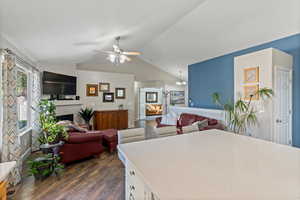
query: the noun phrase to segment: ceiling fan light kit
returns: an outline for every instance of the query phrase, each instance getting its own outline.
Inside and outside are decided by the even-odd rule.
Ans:
[[[177,80],[176,85],[181,85],[179,86],[183,85],[186,85],[187,84],[186,81],[181,80],[179,81],[178,82]]]
[[[123,63],[131,61],[131,58],[128,56],[137,56],[142,54],[139,52],[137,52],[123,51],[120,47],[119,43],[120,37],[116,37],[115,40],[116,40],[116,44],[113,45],[113,50],[111,51],[100,51],[107,54],[108,54],[107,59],[108,60],[112,63],[116,65],[123,64]]]

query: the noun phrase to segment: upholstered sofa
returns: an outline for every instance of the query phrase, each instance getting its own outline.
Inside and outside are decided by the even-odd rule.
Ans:
[[[90,131],[86,133],[78,132],[68,132],[69,136],[67,140],[65,140],[65,144],[60,148],[61,162],[65,163],[69,163],[78,160],[97,155],[100,155],[103,151],[102,138],[103,140],[103,133],[100,131]]]
[[[208,121],[208,126],[205,127],[200,130],[201,132],[202,130],[217,129],[224,130],[224,125],[220,124],[218,120],[209,118],[207,117],[197,115],[189,113],[182,113],[177,121],[177,126],[176,124],[177,129],[177,133],[180,134],[182,133],[182,127],[191,125],[195,122],[200,121],[207,119]],[[156,117],[157,127],[158,128],[168,126],[173,126],[161,123],[162,119],[162,117],[158,117],[157,119]]]

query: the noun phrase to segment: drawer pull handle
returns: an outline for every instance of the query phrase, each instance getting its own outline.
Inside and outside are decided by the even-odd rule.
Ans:
[[[131,187],[130,185],[130,190],[134,191],[135,189],[136,188],[132,185]]]
[[[130,175],[134,176],[135,174],[135,172],[134,171],[130,171]]]
[[[135,200],[134,196],[133,196],[131,192],[130,195],[129,199],[131,200]]]

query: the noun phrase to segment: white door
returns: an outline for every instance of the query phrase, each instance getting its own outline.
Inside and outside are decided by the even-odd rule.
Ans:
[[[292,70],[287,68],[275,67],[275,92],[274,90],[275,95],[274,99],[275,117],[274,138],[274,142],[287,145],[292,145]]]

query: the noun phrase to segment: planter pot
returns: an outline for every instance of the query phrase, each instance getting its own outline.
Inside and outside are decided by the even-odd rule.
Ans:
[[[42,166],[36,166],[34,167],[37,172],[38,173],[34,173],[33,175],[36,180],[43,180],[51,175],[52,172],[51,171],[52,159],[50,158],[39,157],[34,160],[34,162],[41,163],[43,163]],[[38,164],[40,165],[42,164]]]
[[[51,168],[50,164],[47,166],[41,167],[37,169],[39,173],[38,174],[34,174],[34,178],[37,180],[42,180],[40,181],[44,180],[52,174],[49,172],[49,173],[44,175],[43,172],[43,171],[48,170],[50,171]]]

